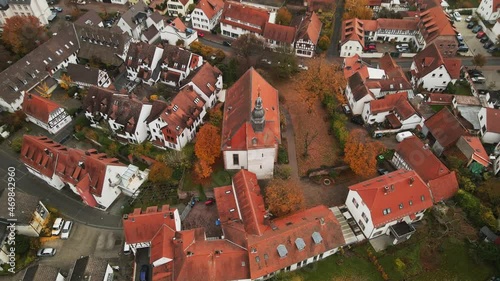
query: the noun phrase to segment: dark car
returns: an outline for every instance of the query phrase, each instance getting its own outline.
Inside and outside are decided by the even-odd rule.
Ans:
[[[208,206],[213,205],[215,203],[215,199],[213,198],[209,198],[205,201],[205,205]]]
[[[231,47],[231,43],[228,41],[223,41],[223,45],[226,46]]]
[[[467,24],[467,28],[470,29],[472,29],[475,25],[475,23],[474,22],[470,22]]]
[[[169,24],[170,24],[174,21],[171,19],[167,19],[166,23],[167,22]]]
[[[473,33],[477,33],[481,31],[482,31],[482,26],[478,25],[476,25],[472,30]]]
[[[147,265],[142,265],[140,272],[140,281],[148,281],[149,266]]]
[[[489,38],[486,36],[482,37],[479,41],[482,43],[485,43],[489,41]]]
[[[500,47],[493,47],[495,46],[491,47],[486,51],[489,53],[499,52],[500,51]]]
[[[377,171],[379,174],[380,175],[384,175],[389,173],[386,169],[382,168],[378,168]]]
[[[457,51],[460,52],[468,52],[469,50],[468,46],[464,44],[460,44],[458,47]]]
[[[357,116],[353,116],[350,120],[352,123],[360,125],[364,125],[364,123],[363,119],[361,115],[355,115]]]
[[[492,48],[491,47],[495,44],[493,42],[489,41],[487,42],[482,46],[486,49]]]
[[[469,75],[472,77],[483,77],[483,73],[479,70],[475,69],[472,69],[468,70]]]

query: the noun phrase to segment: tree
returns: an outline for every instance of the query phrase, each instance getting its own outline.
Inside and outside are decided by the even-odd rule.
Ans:
[[[218,128],[221,128],[222,124],[223,117],[222,110],[214,108],[208,112],[208,123]]]
[[[60,80],[59,84],[64,90],[68,90],[71,86],[73,82],[70,76],[69,76],[65,73],[63,73],[60,78]]]
[[[0,124],[6,124],[9,131],[13,132],[18,130],[22,128],[24,126],[26,119],[26,115],[22,110],[18,110],[13,113],[8,113],[5,115],[3,115],[0,121]]]
[[[184,46],[184,42],[185,44],[184,40],[180,39],[179,38],[176,42],[176,46]]]
[[[373,15],[373,11],[368,5],[368,1],[366,0],[346,0],[345,5],[344,20],[346,20],[355,18],[363,20],[367,20],[372,19]]]
[[[386,7],[382,7],[380,11],[377,13],[377,17],[380,18],[385,18],[398,19],[402,19],[402,15],[398,12],[391,10],[387,9]]]
[[[11,63],[15,60],[12,53],[6,48],[4,44],[0,44],[0,71],[2,71],[7,68],[8,68]]]
[[[324,51],[327,50],[330,44],[330,39],[327,35],[323,35],[320,39],[318,43],[318,47],[322,50]]]
[[[143,155],[146,156],[150,157],[152,153],[153,145],[150,143],[152,142],[143,142],[143,143],[136,145],[130,145],[130,149],[129,151],[134,157],[138,158]]]
[[[357,129],[350,132],[349,136],[345,145],[344,152],[345,153],[344,160],[350,167],[353,172],[360,176],[367,177],[374,175],[376,172],[376,167],[377,163],[376,158],[384,149],[384,146],[379,142],[373,141],[369,139],[366,132],[360,129]]]
[[[296,56],[288,50],[283,50],[283,52],[279,52],[279,53],[275,55],[276,60],[273,59],[273,62],[272,67],[274,71],[272,72],[277,75],[277,78],[289,78],[292,74],[293,73],[297,71],[297,63]]]
[[[281,7],[277,12],[276,16],[275,23],[281,25],[289,26],[291,22],[292,16],[292,15],[288,10],[286,7]]]
[[[264,44],[263,40],[257,37],[256,35],[252,34],[246,34],[242,35],[232,43],[232,48],[236,50],[238,54],[248,59],[248,58],[258,50],[262,50],[264,46]]]
[[[155,162],[154,162],[150,169],[150,171],[148,177],[149,181],[153,183],[164,183],[169,181],[171,177],[173,172],[172,169],[162,162],[157,161]]]
[[[19,153],[21,151],[23,142],[23,138],[21,137],[17,137],[13,139],[10,145],[13,150],[17,153]]]
[[[158,100],[158,95],[151,95],[150,97],[150,101],[154,101]]]
[[[484,55],[480,54],[476,54],[473,58],[472,60],[472,64],[476,67],[474,68],[480,67],[480,68],[484,66],[486,63],[486,57]]]
[[[208,178],[211,174],[213,170],[210,164],[209,165],[206,161],[198,160],[194,166],[196,175],[201,179]]]
[[[49,92],[49,88],[46,82],[41,82],[35,89],[35,90],[41,97],[49,99],[51,97],[51,93]]]
[[[304,209],[305,205],[305,201],[303,192],[300,187],[298,182],[294,180],[273,179],[265,189],[266,202],[270,212],[275,216],[279,217],[284,216],[293,212]]]
[[[196,139],[195,148],[195,154],[200,161],[206,162],[206,164],[211,165],[215,163],[215,161],[219,156],[221,152],[220,151],[221,140],[220,136],[219,129],[211,124],[204,124],[200,129]]]
[[[18,55],[22,56],[32,51],[39,45],[46,41],[48,37],[44,28],[39,22],[38,18],[30,15],[31,16],[16,16],[7,18],[3,27],[2,40],[12,51]]]

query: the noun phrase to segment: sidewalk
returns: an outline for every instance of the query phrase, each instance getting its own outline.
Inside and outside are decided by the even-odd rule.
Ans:
[[[295,135],[293,126],[292,121],[290,115],[287,110],[283,107],[281,109],[286,118],[286,132],[284,133],[287,143],[289,166],[290,166],[292,171],[291,174],[291,178],[294,179],[299,179],[298,168],[295,141]]]

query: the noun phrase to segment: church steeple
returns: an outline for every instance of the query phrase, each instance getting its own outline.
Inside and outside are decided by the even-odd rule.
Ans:
[[[265,117],[265,111],[262,104],[263,103],[262,99],[260,95],[260,86],[259,84],[258,92],[258,96],[256,100],[255,101],[255,106],[253,110],[252,109],[251,122],[254,131],[257,132],[261,132],[264,130],[265,124],[265,120],[264,115]]]

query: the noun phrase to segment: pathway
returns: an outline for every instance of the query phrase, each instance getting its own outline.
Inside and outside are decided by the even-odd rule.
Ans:
[[[298,168],[295,141],[295,135],[293,126],[291,118],[289,112],[283,107],[281,107],[281,109],[286,118],[286,128],[285,137],[287,141],[287,145],[289,165],[290,166],[292,171],[291,174],[291,178],[294,179],[299,179]]]

